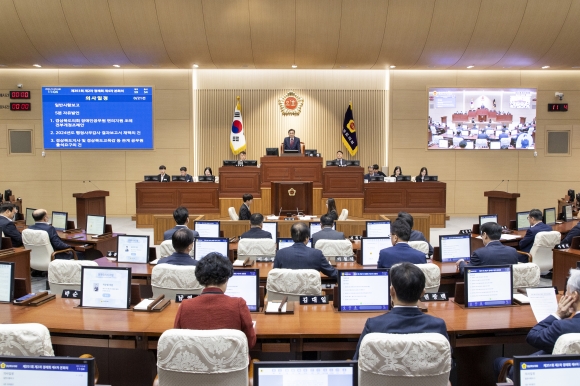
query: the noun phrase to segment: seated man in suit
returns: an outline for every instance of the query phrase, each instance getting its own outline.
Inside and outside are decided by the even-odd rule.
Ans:
[[[239,153],[238,162],[237,166],[244,166],[243,164],[246,159],[246,153],[247,152],[243,151]]]
[[[417,230],[413,230],[414,222],[413,216],[406,212],[398,212],[398,218],[400,218],[407,222],[411,229],[411,232],[410,236],[409,241],[422,241],[427,242],[429,249],[429,256],[432,256],[434,250],[431,244],[427,240],[422,232]]]
[[[158,261],[158,264],[189,265],[197,265],[198,262],[190,256],[190,252],[193,248],[194,238],[192,232],[185,227],[174,232],[171,238],[173,247],[175,251],[172,255],[163,258]]]
[[[505,138],[509,138],[509,136],[506,132],[506,128],[504,126],[501,131],[501,132],[498,137],[499,137],[499,139]]]
[[[438,333],[449,339],[446,326],[445,321],[439,318],[423,313],[417,306],[420,299],[425,293],[425,276],[421,269],[410,263],[404,262],[393,266],[390,271],[391,281],[390,291],[392,310],[389,312],[379,316],[367,319],[359,340],[353,360],[358,360],[359,356],[359,351],[361,343],[366,334],[371,333],[409,334],[414,333]]]
[[[272,233],[262,230],[263,219],[264,219],[263,215],[259,213],[255,213],[250,216],[250,222],[251,228],[240,236],[241,239],[250,238],[257,239],[272,238]]]
[[[46,209],[38,209],[32,212],[32,216],[35,221],[35,224],[27,228],[33,230],[38,230],[47,231],[51,245],[54,251],[58,251],[70,248],[72,248],[71,246],[63,242],[58,235],[56,229],[48,222],[49,218]],[[68,259],[73,258],[72,253],[69,252],[65,253],[57,254],[55,258]],[[80,252],[76,252],[77,258],[81,259],[85,256]]]
[[[335,161],[337,166],[346,166],[346,160],[343,159],[343,152],[339,150],[336,154],[336,158]]]
[[[555,313],[547,317],[534,326],[527,335],[526,342],[530,345],[540,350],[532,355],[551,355],[556,342],[561,335],[580,332],[580,270],[574,269],[570,269],[570,276],[567,282],[566,295],[561,297]],[[495,358],[494,369],[497,379],[503,365],[509,358]],[[508,377],[513,378],[513,366],[508,373]]]
[[[566,236],[561,242],[561,244],[566,244],[571,245],[572,241],[573,238],[579,236],[580,236],[580,222],[579,222],[570,230]]]
[[[344,240],[345,238],[344,233],[333,230],[332,227],[334,222],[331,216],[326,215],[322,215],[320,219],[321,225],[321,230],[311,235],[312,239],[312,248],[314,248],[317,241],[320,240]]]
[[[379,170],[379,168],[378,164],[374,164],[373,167],[373,171],[374,175],[383,176],[381,177],[386,177],[386,174]]]
[[[159,182],[169,182],[171,181],[170,176],[166,174],[166,168],[164,165],[160,165],[162,166],[159,166],[159,170],[160,174],[156,177],[158,177]]]
[[[484,129],[482,129],[479,134],[478,133],[477,139],[486,139],[487,141],[488,137],[487,134],[486,134]]]
[[[193,178],[191,175],[187,174],[187,168],[184,166],[180,168],[180,175],[183,177],[185,177],[185,182],[193,182]]]
[[[331,266],[320,250],[309,248],[305,245],[309,242],[309,227],[304,223],[300,222],[292,225],[291,230],[291,234],[292,238],[295,243],[290,247],[278,250],[275,257],[273,268],[296,269],[315,269],[331,278],[337,279],[337,270]]]
[[[500,240],[502,229],[500,225],[494,222],[489,222],[482,225],[480,229],[481,237],[484,245],[485,246],[474,251],[472,254],[469,264],[466,264],[462,258],[456,262],[458,272],[463,273],[465,266],[482,266],[493,265],[518,264],[518,260],[520,255],[515,248],[503,245]]]
[[[370,180],[370,177],[375,176],[373,167],[374,166],[370,165],[368,167],[368,173],[364,175],[364,178],[362,179],[369,180]]]
[[[175,209],[173,215],[174,219],[177,225],[173,228],[164,232],[164,240],[172,240],[172,236],[177,230],[185,228],[189,230],[192,234],[194,238],[199,237],[199,233],[197,231],[191,230],[186,226],[189,221],[189,216],[188,209],[184,207],[179,207]]]
[[[14,248],[23,246],[21,234],[16,227],[13,221],[16,214],[18,210],[16,206],[9,202],[5,202],[0,207],[0,226],[3,230],[4,236],[9,237]]]
[[[283,147],[284,151],[289,150],[295,150],[300,151],[300,138],[296,137],[295,136],[295,130],[291,128],[288,132],[288,137],[284,138],[284,145]]]
[[[240,208],[238,214],[239,220],[250,220],[251,216],[250,206],[252,205],[253,201],[253,195],[251,194],[244,194],[242,198],[243,199],[243,203]]]
[[[530,228],[526,232],[525,236],[520,240],[519,244],[519,248],[521,251],[529,253],[533,245],[535,237],[539,232],[545,232],[552,231],[552,227],[547,225],[542,222],[543,218],[542,212],[538,209],[532,209],[529,213],[528,220],[530,224]],[[523,255],[519,258],[521,262],[527,262],[527,257]]]
[[[393,246],[389,248],[382,249],[379,254],[377,268],[389,268],[395,264],[403,262],[407,262],[415,264],[422,264],[426,263],[426,258],[425,254],[412,248],[408,244],[409,238],[411,233],[411,229],[407,222],[402,219],[397,218],[391,225],[391,242]]]

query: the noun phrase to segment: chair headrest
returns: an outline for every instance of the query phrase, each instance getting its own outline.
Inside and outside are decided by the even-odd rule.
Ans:
[[[283,294],[292,295],[321,295],[321,278],[318,271],[311,269],[299,269],[295,270],[291,269],[281,269],[275,268],[269,272],[266,286],[267,290]]]
[[[32,246],[42,246],[50,244],[48,233],[46,231],[42,230],[25,229],[22,233],[22,239],[24,244]]]
[[[195,290],[203,289],[203,286],[198,281],[195,276],[195,266],[181,266],[169,264],[157,264],[153,269],[151,275],[151,285],[154,287],[172,289]]]
[[[77,285],[81,283],[81,276],[82,266],[95,266],[99,265],[95,261],[79,260],[75,260],[55,259],[49,263],[48,270],[48,280],[50,283],[65,284],[72,284]]]
[[[556,245],[560,243],[561,239],[561,235],[560,232],[554,231],[549,231],[547,232],[540,232],[536,234],[533,245],[537,247],[545,247],[552,248]]]
[[[44,325],[36,323],[22,323],[20,324],[0,324],[0,352],[7,355],[26,356],[54,356],[49,330]]]

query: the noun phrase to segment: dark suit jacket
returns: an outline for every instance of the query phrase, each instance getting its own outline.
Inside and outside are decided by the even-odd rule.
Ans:
[[[271,233],[261,229],[262,228],[256,227],[252,227],[252,228],[241,235],[240,238],[248,238],[259,239],[272,238],[272,237]]]
[[[545,231],[552,231],[552,227],[547,225],[542,222],[539,222],[534,226],[528,229],[524,237],[520,240],[519,244],[520,250],[529,253],[533,245],[534,240],[537,233]]]
[[[579,236],[580,236],[580,223],[577,224],[577,225],[572,228],[566,236],[561,242],[563,244],[571,244],[573,238]]]
[[[251,212],[249,208],[243,203],[240,208],[239,210],[238,217],[239,215],[239,220],[250,220]]]
[[[319,271],[332,278],[337,278],[337,270],[331,266],[320,250],[307,247],[304,243],[296,243],[290,247],[277,251],[273,268],[298,269],[314,269]]]
[[[284,145],[283,149],[286,150],[296,150],[300,151],[300,138],[296,137],[294,137],[294,139],[293,146],[290,146],[290,137],[286,137],[285,139],[284,137]]]
[[[193,182],[193,177],[191,175],[187,174],[185,175],[186,181],[184,182]]]
[[[189,254],[175,252],[171,255],[166,257],[159,260],[157,264],[167,264],[187,266],[196,266],[198,263],[198,261],[192,258]]]
[[[157,176],[161,183],[162,182],[171,182],[171,177],[167,174],[166,173],[163,177],[163,181],[161,175],[162,174],[158,174],[158,176]]]
[[[374,175],[374,173],[372,176],[370,175],[372,174],[368,173],[364,175],[363,179],[368,180],[370,180],[370,176],[371,177],[375,176],[379,176],[378,175]]]
[[[424,241],[428,243],[429,249],[429,255],[432,256],[434,252],[434,250],[432,246],[427,240],[422,232],[417,230],[412,230],[411,233],[409,241]]]
[[[256,334],[253,326],[250,312],[244,299],[225,295],[219,288],[213,287],[208,287],[203,290],[201,295],[192,299],[184,300],[180,306],[177,312],[174,324],[174,328],[192,329],[199,330],[230,329],[241,330],[246,335],[250,349],[256,344]]]
[[[448,339],[446,325],[444,320],[424,313],[416,307],[395,307],[388,313],[375,317],[367,319],[359,340],[353,360],[358,360],[360,345],[365,335],[369,333],[390,333],[399,334],[422,333],[440,333]]]
[[[488,138],[487,134],[483,133],[479,133],[477,137],[477,139],[488,139]]]
[[[4,233],[5,237],[10,237],[11,241],[13,247],[21,247],[23,246],[21,234],[18,230],[15,225],[11,220],[4,216],[0,216],[0,226]]]
[[[322,228],[319,232],[317,232],[312,235],[311,234],[312,240],[312,248],[314,248],[317,241],[320,240],[341,240],[345,239],[344,234],[343,232],[339,232],[334,230],[330,227],[326,228]]]
[[[344,159],[336,159],[334,160],[337,166],[346,166],[346,160]]]
[[[392,247],[383,249],[379,253],[377,268],[390,268],[392,265],[403,262],[408,262],[414,264],[426,264],[426,258],[425,254],[412,248],[406,243],[398,243]]]
[[[415,177],[415,181],[418,182],[425,182],[422,180],[422,176],[420,175],[419,175]]]
[[[492,241],[485,246],[474,251],[472,254],[469,264],[465,264],[465,262],[460,262],[460,271],[462,275],[465,266],[481,266],[494,265],[517,264],[520,254],[518,254],[515,248],[511,247],[505,246],[499,241]]]
[[[557,340],[561,335],[569,333],[576,333],[580,332],[580,314],[577,314],[570,318],[559,320],[552,315],[547,317],[531,329],[526,338],[527,343],[536,348],[545,351],[545,354],[552,354],[554,346]]]
[[[71,247],[62,241],[59,237],[56,230],[52,225],[45,223],[36,223],[33,225],[27,228],[33,230],[41,230],[47,232],[50,240],[51,245],[55,251],[66,249]]]
[[[188,229],[186,225],[176,225],[175,227],[171,229],[164,232],[164,240],[171,240],[174,233],[178,230],[182,228],[184,228]],[[199,233],[197,231],[191,230],[190,230],[193,234],[194,237],[199,237]]]

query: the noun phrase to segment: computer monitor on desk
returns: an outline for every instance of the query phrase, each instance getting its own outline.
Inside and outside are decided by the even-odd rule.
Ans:
[[[246,167],[250,166],[251,167],[257,167],[258,161],[256,160],[244,160],[243,162],[243,166]]]
[[[210,176],[200,175],[202,176],[198,176],[198,182],[215,182],[215,176]]]
[[[204,257],[208,254],[213,252],[217,252],[221,254],[226,257],[228,257],[229,241],[227,238],[220,238],[200,237],[195,239],[195,244],[194,259],[198,261]]]
[[[516,215],[516,228],[518,231],[522,230],[526,230],[530,228],[529,217],[529,211],[525,211],[527,212],[517,212]]]
[[[369,179],[369,181],[376,182],[382,182],[384,181],[384,177],[382,176],[370,176]]]
[[[87,215],[86,226],[86,234],[96,235],[105,233],[106,217],[98,215]]]
[[[366,226],[366,237],[390,237],[391,221],[367,221]]]
[[[263,222],[262,225],[262,230],[266,231],[271,233],[272,237],[272,238],[275,242],[278,235],[278,223],[276,222]]]
[[[199,233],[199,237],[220,237],[220,221],[194,221],[194,230]]]
[[[186,180],[186,176],[177,175],[173,175],[171,178],[172,181],[180,181],[185,182]]]
[[[35,221],[33,217],[32,218],[32,213],[37,209],[31,208],[26,208],[26,212],[25,221],[26,226],[31,226],[35,224]]]
[[[322,227],[320,222],[311,222],[309,223],[310,231],[310,237],[312,237],[312,235],[320,231],[321,231]],[[336,227],[335,222],[333,222],[332,227],[333,230],[336,230]]]
[[[223,160],[223,166],[237,166],[238,164],[238,160]]]
[[[363,237],[361,240],[361,264],[364,266],[377,266],[380,252],[383,248],[384,249],[392,247],[392,242],[390,237]]]
[[[400,175],[396,177],[396,181],[399,182],[407,182],[411,181],[411,176],[409,175]]]
[[[535,385],[540,386],[547,385],[570,386],[576,386],[580,377],[580,355],[570,355],[543,355],[521,356],[514,356],[514,385],[519,386],[526,386]]]
[[[512,305],[513,301],[512,296],[512,284],[513,280],[512,273],[513,265],[504,265],[502,266],[465,266],[464,274],[465,302],[465,306],[469,308],[475,308],[505,306]]]
[[[562,208],[562,219],[567,222],[573,220],[573,212],[572,205],[564,205]]]
[[[481,229],[482,225],[489,222],[493,222],[497,223],[498,219],[498,218],[497,214],[489,214],[487,215],[480,215],[479,218],[479,226],[480,232],[479,232],[481,235]]]
[[[240,297],[245,300],[250,312],[258,312],[260,308],[259,285],[259,269],[234,269],[234,273],[232,277],[229,278],[225,295],[232,297]]]
[[[151,182],[159,182],[159,179],[157,175],[145,175],[144,177],[144,181]]]
[[[266,148],[266,155],[269,156],[279,156],[279,149],[277,148]]]
[[[15,386],[48,385],[89,386],[94,386],[94,358],[56,357],[40,357],[0,356],[0,379],[8,383],[1,383]]]
[[[62,231],[66,230],[67,227],[66,227],[68,219],[68,212],[63,212],[53,211],[52,214],[51,218],[52,226],[57,230]]]
[[[277,250],[280,250],[285,248],[292,247],[295,243],[292,238],[277,238]],[[307,247],[311,248],[311,240],[310,238],[308,242],[306,245]]]
[[[440,258],[441,262],[446,263],[455,262],[461,259],[468,261],[470,260],[471,252],[471,234],[461,234],[459,235],[443,235],[439,236],[439,244]]]
[[[555,225],[556,223],[556,208],[554,207],[552,208],[547,208],[543,210],[543,222],[547,225]]]
[[[0,303],[6,302],[7,303],[12,301],[14,297],[14,278],[15,262],[0,262]]]
[[[438,180],[438,176],[434,175],[430,176],[425,176],[424,178],[424,182],[437,182]]]
[[[342,270],[338,271],[339,305],[338,310],[350,312],[386,311],[390,309],[390,277],[388,269],[370,269],[364,270]]]
[[[315,384],[322,385],[358,386],[358,366],[356,361],[285,361],[281,362],[271,361],[260,361],[254,363],[254,378],[253,382],[254,386],[277,386],[281,385],[290,386],[302,386]]]

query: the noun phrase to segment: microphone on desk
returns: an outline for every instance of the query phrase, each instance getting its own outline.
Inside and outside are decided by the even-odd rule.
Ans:
[[[83,181],[83,183],[88,182],[90,183],[94,186],[99,190],[101,190],[99,187],[90,180],[85,180],[87,181]]]
[[[493,189],[491,190],[494,191],[495,191],[497,187],[498,187],[506,180],[501,180],[501,182]]]

